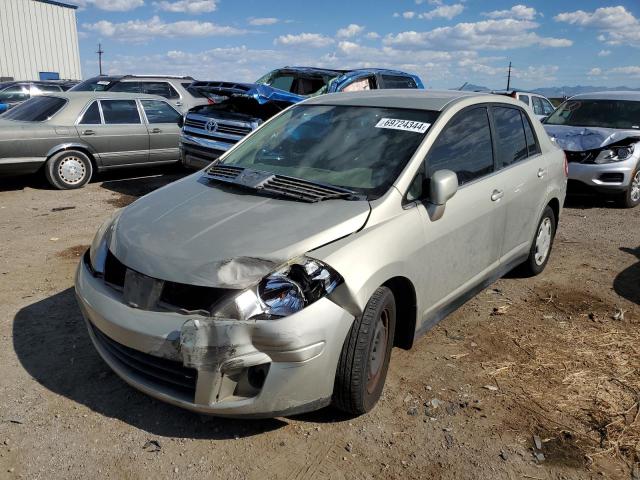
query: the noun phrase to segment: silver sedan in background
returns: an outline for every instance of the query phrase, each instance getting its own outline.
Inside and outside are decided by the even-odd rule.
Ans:
[[[183,116],[162,97],[150,95],[100,92],[67,92],[63,93],[51,93],[33,98],[15,107],[0,117],[0,174],[6,175],[27,174],[44,170],[47,180],[55,187],[61,189],[80,188],[90,180],[94,170],[101,171],[115,168],[145,165],[156,165],[179,162],[178,142]]]

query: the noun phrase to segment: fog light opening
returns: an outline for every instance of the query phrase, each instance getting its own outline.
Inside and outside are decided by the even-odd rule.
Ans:
[[[254,388],[258,390],[262,389],[264,385],[269,368],[270,364],[265,364],[254,366],[249,368],[247,374],[247,379],[250,385]]]

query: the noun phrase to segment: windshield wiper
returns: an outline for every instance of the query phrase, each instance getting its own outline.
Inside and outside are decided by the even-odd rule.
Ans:
[[[205,176],[209,179],[241,186],[246,188],[313,203],[320,201],[332,199],[363,199],[362,195],[357,192],[341,187],[269,172],[222,164],[214,164],[205,171]]]

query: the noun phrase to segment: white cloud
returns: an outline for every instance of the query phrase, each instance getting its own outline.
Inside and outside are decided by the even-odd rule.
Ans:
[[[129,11],[145,5],[144,4],[144,0],[70,0],[70,2],[82,8],[92,5],[101,10],[119,12]]]
[[[217,9],[217,0],[178,0],[174,1],[164,0],[153,2],[153,6],[161,10],[171,12],[196,14],[212,12]]]
[[[443,5],[436,8],[428,12],[420,14],[418,18],[425,19],[444,18],[450,20],[456,16],[461,14],[465,7],[461,4],[453,4],[451,5]]]
[[[272,25],[280,22],[281,21],[277,18],[271,17],[260,17],[256,18],[250,18],[248,21],[249,25],[256,26],[263,26]]]
[[[597,29],[601,32],[597,39],[610,45],[628,45],[636,47],[640,47],[640,21],[630,12],[623,6],[597,8],[594,12],[588,12],[581,10],[561,13],[555,16],[554,20],[558,22],[562,22],[582,27],[591,27]]]
[[[361,34],[365,29],[365,27],[360,25],[355,24],[351,24],[346,27],[339,29],[335,35],[339,38],[351,38]]]
[[[590,76],[598,76],[602,74],[602,69],[597,67],[593,67],[595,68],[590,69],[588,73],[586,73]]]
[[[567,39],[547,37],[542,37],[533,31],[539,27],[536,22],[512,19],[502,19],[498,20],[486,20],[473,23],[460,23],[454,26],[441,27],[425,32],[408,31],[387,35],[383,41],[385,45],[401,48],[414,49],[418,47],[434,49],[455,50],[505,50],[532,46],[536,45],[546,47],[566,47],[572,45],[572,41]]]
[[[485,16],[493,19],[510,18],[525,20],[534,20],[536,16],[537,12],[534,8],[519,4],[514,6],[508,10],[497,10],[485,13],[482,14]]]
[[[402,13],[402,17],[406,19],[412,19],[416,16],[416,12],[412,11],[406,11]]]
[[[213,36],[226,36],[243,34],[247,31],[233,27],[218,25],[211,22],[187,21],[179,21],[171,23],[165,23],[157,15],[148,20],[132,20],[121,23],[114,23],[104,20],[93,23],[86,23],[81,26],[86,30],[93,31],[104,37],[113,37],[118,40],[140,42],[159,37],[166,37],[170,38],[188,36],[198,37]]]
[[[635,78],[640,78],[640,66],[626,66],[622,67],[617,67],[610,70],[610,73],[626,75]]]
[[[609,50],[603,49],[598,52],[598,56],[601,57],[609,56],[611,54],[611,50]]]
[[[306,46],[316,48],[325,47],[334,43],[334,40],[326,36],[315,33],[302,33],[298,34],[293,34],[281,35],[274,40],[274,44],[278,45],[293,46]]]
[[[364,36],[368,39],[374,40],[380,38],[380,34],[376,33],[378,32],[371,31],[373,32],[369,32]]]

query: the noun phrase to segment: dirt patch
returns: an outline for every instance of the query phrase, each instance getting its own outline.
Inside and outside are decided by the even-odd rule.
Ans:
[[[58,257],[68,259],[76,259],[82,256],[86,251],[89,247],[89,245],[76,245],[61,251],[57,254]]]
[[[117,208],[122,208],[127,206],[135,201],[138,197],[132,195],[124,194],[119,194],[107,200],[107,203]]]

